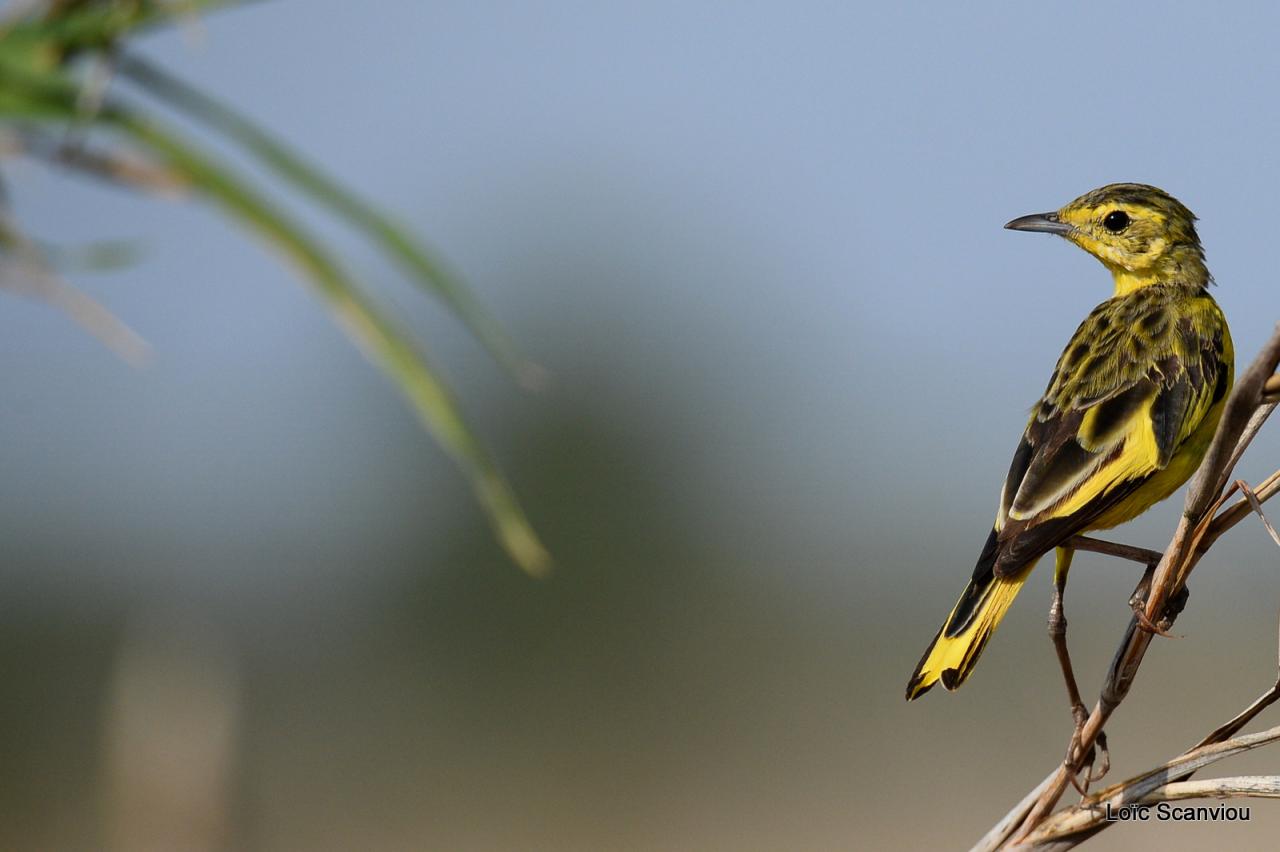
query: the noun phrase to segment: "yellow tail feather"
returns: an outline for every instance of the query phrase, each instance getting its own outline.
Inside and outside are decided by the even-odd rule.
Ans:
[[[948,691],[956,690],[972,671],[983,649],[1029,575],[1031,570],[1026,570],[1016,577],[988,577],[983,584],[971,582],[919,663],[907,687],[906,699],[913,700],[928,691],[939,680]],[[947,635],[956,621],[967,621],[967,625],[955,636]]]

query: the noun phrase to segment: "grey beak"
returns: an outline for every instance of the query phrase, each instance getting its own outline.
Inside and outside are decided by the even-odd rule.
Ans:
[[[1061,222],[1056,211],[1042,214],[1032,214],[1016,218],[1007,223],[1004,227],[1011,230],[1048,233],[1066,236],[1072,232],[1073,226],[1067,223]]]

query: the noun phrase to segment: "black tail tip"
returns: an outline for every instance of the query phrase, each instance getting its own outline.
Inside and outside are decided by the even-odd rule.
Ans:
[[[930,691],[934,684],[930,683],[922,687],[920,683],[924,680],[922,674],[918,673],[911,678],[906,688],[905,698],[908,702],[916,700]]]
[[[947,691],[956,691],[964,681],[967,675],[956,668],[949,668],[942,671],[939,678],[921,687],[924,677],[922,673],[915,674],[907,685],[905,698],[909,702],[915,700],[929,692],[939,681]]]

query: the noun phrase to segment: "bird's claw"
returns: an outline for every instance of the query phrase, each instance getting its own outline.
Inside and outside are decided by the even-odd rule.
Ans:
[[[1140,628],[1149,633],[1152,633],[1167,638],[1179,638],[1173,634],[1159,624],[1152,622],[1146,614],[1144,604],[1140,603],[1133,606],[1133,613],[1138,622]]]
[[[1102,779],[1109,771],[1110,762],[1105,733],[1099,732],[1095,745],[1091,746],[1087,753],[1081,754],[1082,737],[1088,714],[1083,704],[1077,704],[1072,709],[1074,728],[1064,761],[1068,770],[1070,782],[1082,796],[1086,796],[1090,784]],[[1083,784],[1078,776],[1083,771],[1084,775]]]
[[[1147,632],[1167,638],[1181,638],[1169,631],[1172,622],[1185,606],[1189,595],[1189,590],[1184,586],[1174,595],[1170,599],[1165,608],[1165,616],[1161,618],[1159,622],[1153,622],[1146,614],[1147,595],[1150,586],[1136,590],[1129,602],[1133,614],[1141,628]]]

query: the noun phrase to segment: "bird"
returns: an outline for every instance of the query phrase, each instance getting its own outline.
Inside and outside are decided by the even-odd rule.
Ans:
[[[1234,350],[1226,318],[1208,290],[1213,283],[1191,211],[1171,195],[1152,185],[1118,182],[1092,190],[1053,212],[1018,217],[1004,226],[1011,230],[1052,234],[1070,241],[1100,261],[1113,276],[1114,294],[1086,315],[1060,355],[1043,395],[1032,408],[1003,485],[994,522],[965,589],[920,660],[906,687],[907,701],[917,699],[939,682],[950,692],[960,687],[971,674],[982,652],[1040,558],[1056,548],[1053,603],[1049,620],[1080,732],[1084,712],[1066,654],[1062,599],[1074,549],[1068,543],[1074,536],[1127,522],[1176,492],[1197,469],[1213,437],[1234,378]]]

